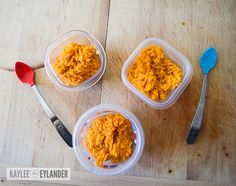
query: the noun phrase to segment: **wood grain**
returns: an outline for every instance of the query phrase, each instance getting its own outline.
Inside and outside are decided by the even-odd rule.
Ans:
[[[0,32],[1,36],[0,55],[0,116],[1,120],[0,141],[0,164],[9,164],[17,166],[54,167],[70,167],[73,172],[71,181],[64,184],[83,185],[203,185],[236,185],[236,100],[234,95],[236,91],[235,81],[236,61],[236,4],[235,0],[220,1],[222,0],[199,1],[189,0],[134,0],[130,1],[120,0],[32,0],[0,1]],[[113,103],[118,104],[130,110],[141,120],[145,134],[146,142],[143,154],[137,165],[124,176],[107,178],[90,175],[83,169],[75,158],[73,150],[68,148],[60,138],[42,109],[29,87],[19,83],[13,70],[14,63],[18,60],[28,62],[36,71],[36,81],[41,93],[50,106],[70,130],[72,131],[79,116],[89,108],[100,103]],[[120,76],[122,65],[138,44],[147,37],[158,37],[165,40],[191,60],[194,71],[193,79],[190,84],[179,99],[171,108],[163,110],[152,109],[127,90],[123,84]],[[74,29],[85,30],[94,35],[102,43],[106,50],[108,61],[106,72],[102,80],[93,87],[82,92],[66,92],[54,86],[47,76],[43,67],[43,59],[45,50],[48,44],[61,34]],[[209,46],[216,47],[218,56],[217,65],[209,75],[206,103],[202,129],[195,144],[190,146],[186,142],[187,132],[197,106],[201,90],[202,78],[201,70],[198,63],[201,53]],[[26,182],[16,183],[5,181],[4,168],[0,169],[1,185],[41,185],[45,183]],[[52,183],[58,186],[65,183]]]
[[[92,88],[81,93],[73,93],[60,90],[53,85],[48,78],[43,67],[43,62],[44,52],[48,44],[61,34],[69,31],[75,29],[87,30],[96,37],[104,46],[106,35],[106,27],[108,15],[109,1],[98,1],[94,0],[84,1],[75,1],[59,0],[41,1],[21,0],[19,1],[1,1],[0,22],[2,38],[1,41],[0,53],[5,54],[0,56],[0,78],[2,85],[0,89],[0,106],[0,111],[2,120],[1,131],[0,159],[2,163],[14,164],[32,166],[50,166],[54,167],[63,166],[80,169],[78,164],[75,159],[72,149],[69,149],[60,138],[34,96],[30,88],[26,85],[22,85],[17,79],[14,72],[12,72],[12,67],[16,60],[21,60],[26,62],[36,69],[36,82],[44,98],[50,106],[66,125],[70,131],[72,131],[79,115],[91,107],[100,103],[101,81]]]
[[[0,14],[0,19],[1,27],[0,34],[2,35],[1,40],[0,53],[5,55],[1,55],[0,67],[6,69],[12,69],[16,60],[20,60],[25,61],[36,69],[43,66],[43,59],[46,48],[50,43],[60,35],[71,30],[89,30],[90,33],[96,36],[103,45],[105,44],[106,30],[108,7],[109,1],[107,0],[102,1],[88,0],[76,1],[78,0],[52,0],[46,1],[28,0],[6,1],[1,1]]]
[[[172,177],[185,179],[216,181],[223,180],[227,182],[236,182],[235,175],[236,168],[235,149],[234,140],[235,142],[235,118],[236,114],[235,106],[236,102],[233,98],[233,92],[235,92],[235,87],[233,83],[236,53],[234,44],[236,35],[235,30],[235,26],[236,18],[234,9],[235,7],[235,1],[196,1],[189,2],[185,1],[112,1],[110,7],[107,42],[106,46],[106,50],[108,58],[108,67],[102,83],[102,103],[114,103],[119,104],[129,109],[137,115],[142,122],[146,136],[146,143],[144,152],[142,158],[134,169],[128,175],[139,175],[159,177]],[[158,37],[164,39],[189,58],[192,63],[194,70],[194,75],[192,81],[175,105],[168,109],[164,110],[158,110],[152,109],[146,105],[126,89],[122,83],[120,76],[120,72],[124,62],[139,43],[147,37]],[[215,69],[209,74],[209,82],[206,101],[206,106],[202,129],[198,139],[195,145],[189,146],[186,143],[186,139],[187,131],[193,117],[200,95],[202,75],[198,62],[200,54],[209,46],[216,47],[218,55],[218,63]],[[221,33],[225,33],[224,38]]]

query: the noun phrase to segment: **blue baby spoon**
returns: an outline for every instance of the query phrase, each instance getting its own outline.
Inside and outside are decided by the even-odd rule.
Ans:
[[[190,128],[188,133],[187,142],[188,144],[192,144],[194,143],[196,139],[198,134],[201,127],[204,110],[205,103],[205,99],[207,83],[207,76],[210,70],[215,67],[216,63],[216,59],[217,57],[215,48],[208,48],[208,49],[204,51],[200,58],[200,65],[202,69],[203,77],[203,82],[200,100]]]

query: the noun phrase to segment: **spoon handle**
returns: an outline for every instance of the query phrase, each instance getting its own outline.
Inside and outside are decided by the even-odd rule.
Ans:
[[[203,113],[204,113],[205,101],[206,92],[207,84],[207,74],[204,74],[203,78],[203,82],[201,94],[200,100],[195,114],[192,122],[189,131],[187,139],[187,143],[189,144],[193,144],[194,143],[196,139],[202,123]]]
[[[63,124],[60,120],[54,113],[47,104],[39,92],[36,86],[34,85],[30,86],[32,87],[33,91],[41,104],[45,111],[48,116],[52,122],[54,126],[57,130],[60,135],[67,144],[68,146],[72,147],[72,136],[70,132],[68,130]]]

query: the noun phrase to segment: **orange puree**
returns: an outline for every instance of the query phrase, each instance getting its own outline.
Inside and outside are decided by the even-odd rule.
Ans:
[[[85,141],[85,145],[89,152],[92,154],[96,161],[96,165],[103,167],[103,161],[111,160],[112,163],[116,163],[127,160],[131,156],[132,152],[132,145],[133,141],[132,136],[132,129],[130,121],[123,116],[119,112],[114,114],[108,114],[104,116],[98,118],[93,121],[88,131]]]
[[[72,86],[76,86],[80,84],[86,80],[94,75],[99,70],[100,66],[100,60],[99,56],[96,52],[96,50],[95,46],[91,45],[78,44],[78,43],[73,42],[66,46],[65,46],[61,53],[56,59],[54,64],[53,65],[55,71],[60,79],[65,85]]]
[[[172,90],[173,90],[181,83],[182,79],[182,70],[167,57],[161,47],[154,45],[148,47],[143,49],[134,61],[133,65],[128,69],[128,79],[132,85],[139,89],[143,93],[153,100],[157,101],[161,101],[166,99]]]

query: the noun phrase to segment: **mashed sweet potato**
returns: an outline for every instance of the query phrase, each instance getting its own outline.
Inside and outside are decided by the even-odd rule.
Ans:
[[[173,90],[181,83],[182,79],[182,70],[167,57],[161,47],[156,45],[153,45],[143,49],[135,60],[133,65],[128,69],[128,77],[129,82],[143,93],[153,100],[157,101],[161,101],[166,99],[172,90]]]
[[[132,152],[132,146],[133,140],[132,133],[133,135],[131,124],[129,120],[119,113],[112,114],[108,114],[104,116],[98,118],[93,121],[88,131],[85,141],[85,145],[88,150],[96,160],[96,165],[103,167],[103,162],[109,160],[113,163],[121,162],[127,160],[131,156]]]
[[[86,80],[94,75],[99,70],[100,66],[100,60],[99,56],[96,52],[96,50],[95,46],[91,45],[78,44],[78,43],[73,42],[66,46],[65,46],[63,50],[59,56],[56,59],[53,65],[55,71],[60,79],[65,85],[72,86],[76,86],[80,84]]]

